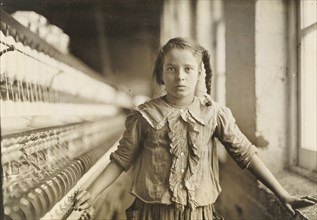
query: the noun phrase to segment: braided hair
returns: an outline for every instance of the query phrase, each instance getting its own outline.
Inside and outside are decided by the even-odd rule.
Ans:
[[[160,49],[154,64],[153,77],[155,80],[157,84],[162,85],[164,84],[163,77],[163,69],[164,59],[166,54],[173,49],[177,48],[178,49],[186,49],[190,50],[193,54],[195,56],[200,56],[205,69],[206,74],[205,79],[205,83],[207,91],[207,94],[211,95],[211,89],[212,71],[210,61],[210,56],[207,50],[203,47],[197,43],[189,39],[181,38],[177,37],[179,38],[175,38],[171,39]],[[210,105],[209,101],[206,105]]]

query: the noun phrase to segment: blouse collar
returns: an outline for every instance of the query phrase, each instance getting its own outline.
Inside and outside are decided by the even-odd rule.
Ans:
[[[153,99],[137,107],[137,109],[153,128],[159,129],[163,127],[166,123],[167,119],[175,110],[179,109],[171,105],[164,101],[163,97],[158,97],[160,98]],[[182,107],[185,111],[189,113],[189,117],[191,117],[197,122],[203,125],[207,125],[208,118],[210,118],[210,114],[206,114],[207,106],[205,105],[206,99],[205,97],[200,98],[194,96],[194,101],[190,105]]]

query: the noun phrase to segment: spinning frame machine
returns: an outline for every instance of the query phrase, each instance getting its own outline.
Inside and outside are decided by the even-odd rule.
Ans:
[[[87,211],[74,214],[73,208],[74,196],[82,188],[88,187],[109,162],[109,155],[122,133],[124,124],[125,110],[132,108],[132,98],[104,81],[99,75],[72,56],[63,54],[47,43],[38,36],[20,24],[8,14],[1,10],[0,55],[1,66],[0,71],[1,139],[1,152],[3,203],[4,219],[67,219],[72,213],[72,218],[89,219],[93,217],[93,208]]]

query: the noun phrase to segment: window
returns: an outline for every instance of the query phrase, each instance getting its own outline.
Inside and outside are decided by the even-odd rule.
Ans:
[[[298,63],[297,70],[299,74],[297,85],[298,87],[298,120],[299,118],[298,127],[298,139],[297,144],[299,145],[298,152],[298,166],[311,170],[317,171],[317,156],[316,133],[317,135],[316,126],[316,116],[317,112],[316,107],[316,99],[317,101],[316,92],[317,94],[316,87],[317,63],[316,65],[317,55],[317,1],[313,0],[301,0],[298,6],[298,41],[299,45],[297,53],[298,55]]]

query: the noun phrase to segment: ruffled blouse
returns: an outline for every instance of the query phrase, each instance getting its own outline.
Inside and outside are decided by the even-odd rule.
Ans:
[[[145,202],[150,203],[173,204],[180,208],[188,206],[194,209],[199,206],[205,206],[214,203],[220,193],[218,161],[216,147],[215,138],[222,142],[228,152],[241,168],[247,167],[251,160],[252,156],[257,150],[242,133],[237,126],[230,110],[226,107],[212,101],[211,106],[206,106],[206,98],[195,98],[192,104],[183,108],[170,105],[160,97],[141,105],[129,114],[126,120],[126,129],[116,151],[111,154],[111,159],[119,164],[126,172],[133,164],[133,182],[131,192],[137,197]]]

